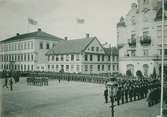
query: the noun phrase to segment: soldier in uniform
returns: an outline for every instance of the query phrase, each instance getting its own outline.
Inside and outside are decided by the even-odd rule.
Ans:
[[[121,96],[122,104],[124,104],[124,89],[122,85],[121,90]]]
[[[108,103],[108,90],[107,87],[104,91],[105,103]]]
[[[125,87],[124,93],[125,91],[125,101],[127,104],[128,100],[128,89],[129,91],[127,84]]]
[[[121,87],[118,87],[118,90],[116,95],[117,105],[120,105],[121,91]]]
[[[13,89],[13,82],[11,77],[9,81],[10,87],[11,92]]]

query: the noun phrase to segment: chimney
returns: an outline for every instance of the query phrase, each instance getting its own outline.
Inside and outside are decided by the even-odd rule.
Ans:
[[[64,37],[65,40],[69,40],[68,39],[67,35],[66,37]]]
[[[38,28],[38,32],[41,32],[43,30],[40,28]]]
[[[21,34],[17,33],[16,32],[16,36],[19,36]]]
[[[90,37],[89,33],[86,33],[86,38],[89,38]]]

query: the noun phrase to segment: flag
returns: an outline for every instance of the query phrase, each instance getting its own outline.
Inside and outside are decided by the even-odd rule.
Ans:
[[[86,21],[82,18],[77,18],[76,20],[78,24],[84,24],[85,22]]]
[[[31,18],[28,18],[28,23],[32,25],[37,25],[38,22],[35,20]]]

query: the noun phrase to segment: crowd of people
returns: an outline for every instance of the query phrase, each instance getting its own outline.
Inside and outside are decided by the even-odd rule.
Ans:
[[[104,92],[105,102],[108,103],[108,98],[110,98],[110,101],[113,101],[117,103],[117,105],[123,104],[126,103],[143,99],[147,97],[151,98],[152,98],[152,96],[150,97],[148,95],[157,93],[158,92],[154,90],[160,88],[160,81],[155,79],[149,79],[135,80],[119,79],[116,84],[115,86],[108,88],[107,86]],[[156,100],[156,102],[159,98],[159,94],[155,95],[153,95]],[[152,100],[147,100],[150,101]]]

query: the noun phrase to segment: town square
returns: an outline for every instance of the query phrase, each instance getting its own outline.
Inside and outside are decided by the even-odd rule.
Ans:
[[[0,116],[5,117],[167,117],[167,25],[167,1],[165,0],[108,0],[71,0],[67,1],[63,0],[50,0],[46,1],[34,0],[25,1],[17,0],[0,0],[0,15],[1,13],[0,32]]]

